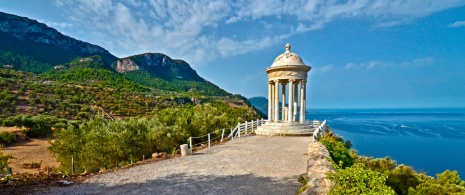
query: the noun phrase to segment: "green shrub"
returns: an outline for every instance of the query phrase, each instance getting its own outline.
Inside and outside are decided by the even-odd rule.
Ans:
[[[398,194],[404,195],[408,194],[408,188],[418,186],[419,182],[417,178],[417,174],[413,169],[412,167],[401,164],[401,165],[397,166],[391,171],[388,174],[388,179],[386,183],[389,186]]]
[[[384,174],[389,174],[396,166],[396,161],[393,160],[389,157],[381,158],[377,158],[362,156],[356,156],[355,159],[355,163],[359,163],[364,164],[364,166],[368,169],[375,171],[377,171]]]
[[[52,134],[52,129],[56,124],[60,124],[67,123],[67,121],[63,119],[59,119],[53,116],[48,115],[44,115],[38,114],[40,115],[32,116],[24,115],[20,115],[9,117],[3,120],[3,126],[16,126],[20,128],[27,128],[24,132],[27,136],[32,137],[36,137],[47,136]]]
[[[14,142],[16,138],[14,134],[10,132],[3,132],[1,133],[0,134],[0,145],[2,145],[6,146]]]
[[[5,170],[8,166],[10,158],[11,159],[12,159],[14,158],[10,155],[5,155],[1,152],[3,151],[0,151],[0,172],[4,172]]]
[[[200,136],[220,129],[229,127],[228,119],[234,118],[238,120],[234,108],[229,107],[225,107],[223,103],[214,104],[206,103],[207,104],[189,105],[182,107],[168,108],[158,111],[152,117],[130,118],[115,120],[106,120],[101,116],[79,125],[69,125],[68,127],[56,132],[55,136],[59,139],[52,143],[50,149],[56,156],[61,165],[61,172],[71,172],[71,158],[73,158],[75,163],[76,173],[97,171],[102,168],[107,169],[112,168],[117,164],[123,164],[140,160],[143,156],[148,157],[155,152],[162,152],[171,153],[176,152],[173,148],[185,143],[189,136]],[[215,137],[219,135],[211,135]]]
[[[396,162],[389,157],[381,158],[377,158],[361,156],[357,156],[354,162],[363,164],[366,168],[370,170],[379,172],[383,174],[388,175],[388,177],[386,181],[386,185],[390,187],[398,194],[408,194],[408,190],[410,187],[414,187],[419,184],[416,178],[416,173],[411,167],[403,165],[396,166]]]
[[[332,164],[339,167],[340,168],[344,168],[352,166],[354,162],[354,157],[351,153],[351,152],[346,145],[346,143],[351,143],[349,142],[344,143],[344,140],[339,136],[335,134],[333,134],[329,129],[319,140],[328,150],[332,159],[335,163]]]
[[[378,172],[366,169],[363,165],[359,164],[355,164],[354,166],[344,169],[340,169],[335,173],[329,173],[328,178],[333,182],[334,186],[329,192],[329,194],[377,194],[381,195],[396,194],[393,190],[385,184],[387,176]]]
[[[446,170],[442,173],[437,175],[437,179],[431,177],[424,174],[417,174],[416,176],[420,184],[415,187],[410,187],[408,190],[408,194],[416,195],[425,194],[465,194],[465,181],[461,180],[459,176],[457,171]]]

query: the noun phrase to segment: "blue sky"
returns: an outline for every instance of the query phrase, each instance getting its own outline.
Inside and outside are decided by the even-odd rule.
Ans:
[[[301,56],[304,62],[312,67],[309,77],[307,98],[308,108],[356,108],[465,107],[465,0],[379,0],[360,0],[340,1],[336,0],[280,1],[225,1],[203,0],[188,1],[128,0],[60,0],[54,1],[16,0],[0,2],[0,11],[35,19],[57,29],[63,33],[81,40],[102,46],[118,57],[123,57],[148,52],[164,53],[175,59],[184,59],[203,77],[232,93],[239,93],[247,97],[267,96],[267,77],[265,70],[279,54],[283,53],[285,44],[290,42],[293,52]]]

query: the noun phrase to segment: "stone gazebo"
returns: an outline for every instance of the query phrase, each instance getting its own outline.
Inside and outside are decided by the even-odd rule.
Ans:
[[[310,66],[305,65],[301,58],[296,54],[290,51],[291,46],[287,43],[286,47],[286,51],[275,59],[271,66],[265,70],[268,74],[268,120],[266,124],[258,127],[256,131],[256,135],[305,135],[313,133],[313,127],[305,120],[306,100],[306,93],[307,73],[311,70]]]

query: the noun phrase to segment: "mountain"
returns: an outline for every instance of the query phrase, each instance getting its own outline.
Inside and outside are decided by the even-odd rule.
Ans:
[[[147,53],[118,59],[102,47],[84,42],[62,34],[56,30],[34,20],[22,17],[0,12],[0,119],[20,115],[26,115],[49,114],[60,118],[75,119],[88,119],[99,113],[105,113],[109,118],[147,115],[171,107],[182,107],[206,103],[212,103],[219,109],[248,120],[260,114],[251,105],[247,99],[239,95],[233,95],[199,76],[195,70],[185,61],[171,58],[165,54],[155,53]]]
[[[249,98],[249,100],[252,105],[253,106],[259,110],[262,114],[266,116],[268,112],[268,102],[267,98],[259,96],[260,97],[255,97]]]
[[[195,70],[192,69],[188,63],[182,60],[172,59],[168,55],[157,53],[146,53],[144,54],[136,55],[120,59],[113,65],[114,69],[136,83],[160,90],[176,91],[181,92],[188,92],[192,94],[215,96],[230,96],[231,94],[225,91],[214,84],[204,79],[197,74]]]
[[[79,57],[86,57],[96,55],[100,55],[106,64],[112,64],[118,59],[105,49],[99,46],[84,42],[71,37],[67,36],[48,26],[35,20],[6,13],[0,12],[0,64],[13,65],[18,70],[30,71],[38,73],[43,72],[56,65],[67,63]],[[29,64],[22,63],[27,60]],[[40,67],[33,67],[35,66],[42,66]],[[31,66],[31,61],[33,62]]]
[[[109,70],[114,69],[115,73],[123,76],[139,85],[151,88],[156,92],[163,94],[175,92],[192,94],[196,95],[219,96],[229,96],[232,95],[217,86],[201,77],[192,69],[188,63],[182,60],[172,59],[166,55],[158,53],[147,53],[119,59],[100,46],[84,42],[62,34],[56,30],[42,23],[28,18],[0,12],[0,65],[5,65],[14,69],[19,70],[36,73],[42,73],[49,72],[68,75],[66,81],[70,78],[76,78],[84,74],[80,74],[73,76],[70,75],[80,71],[74,67],[71,71],[61,69],[65,68],[69,68],[69,63],[77,59],[97,59],[93,57],[99,56],[103,63],[96,68]],[[53,78],[62,77],[64,75],[59,76],[55,73]],[[54,67],[62,71],[53,71]],[[102,74],[102,70],[96,71]],[[104,73],[108,76],[109,72]],[[84,75],[90,75],[85,72]],[[82,81],[82,78],[77,79]]]

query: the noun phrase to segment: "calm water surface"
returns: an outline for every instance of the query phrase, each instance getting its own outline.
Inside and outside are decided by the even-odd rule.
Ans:
[[[465,109],[366,109],[362,110],[348,109],[343,110],[327,109],[321,109],[317,110],[308,110],[307,119],[327,120],[330,127],[336,133],[351,141],[354,149],[358,150],[360,155],[379,157],[391,156],[399,164],[405,164],[411,166],[418,171],[424,171],[433,176],[447,169],[454,170],[458,170],[462,179],[465,179]]]

